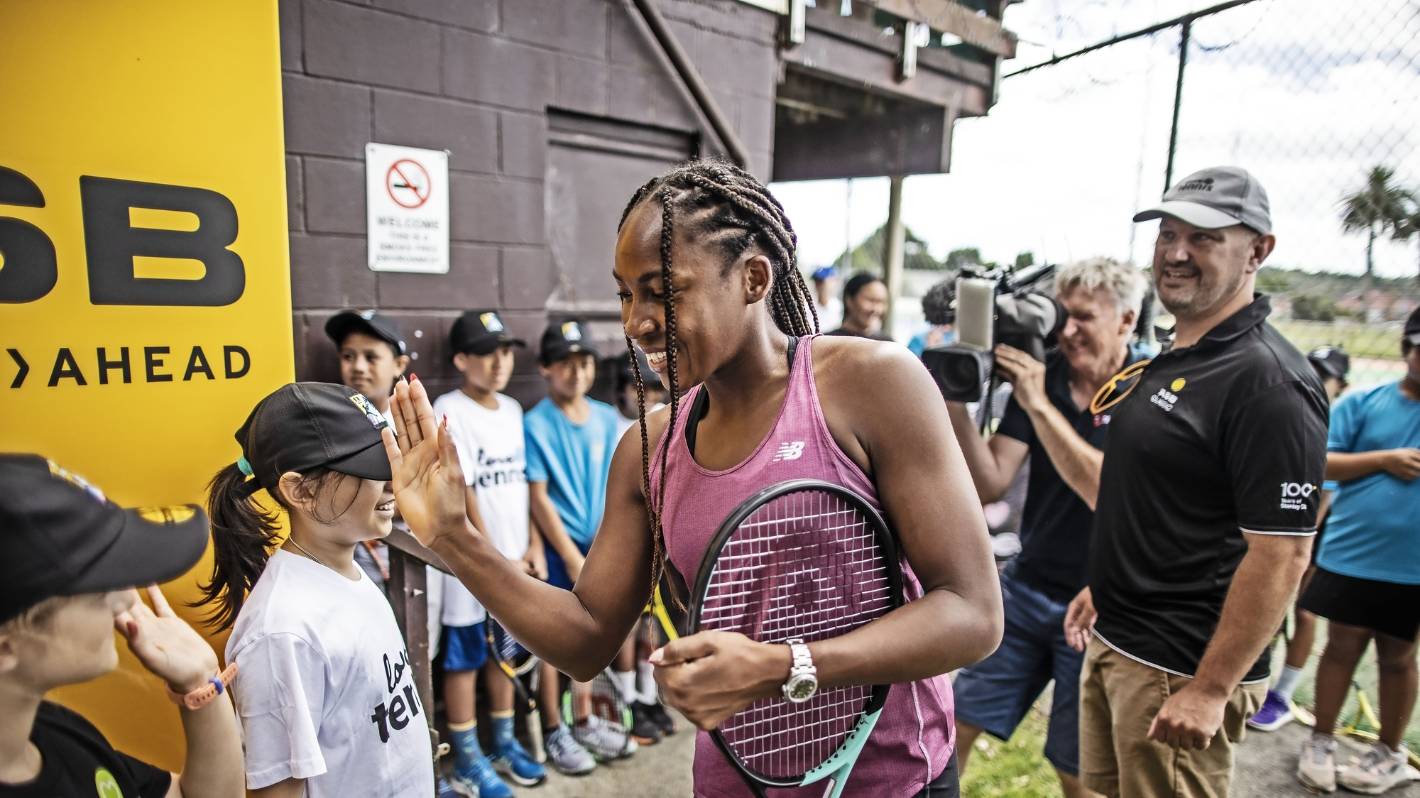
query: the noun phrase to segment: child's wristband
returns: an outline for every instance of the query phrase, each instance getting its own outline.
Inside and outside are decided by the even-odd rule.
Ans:
[[[168,697],[177,704],[190,710],[197,710],[205,706],[226,691],[227,686],[231,683],[237,673],[237,665],[234,661],[224,670],[209,679],[207,683],[185,694],[180,694],[167,687]]]

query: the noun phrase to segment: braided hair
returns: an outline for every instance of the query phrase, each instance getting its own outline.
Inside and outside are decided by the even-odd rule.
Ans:
[[[654,497],[651,489],[649,436],[647,430],[644,384],[640,366],[632,351],[632,367],[637,396],[642,455],[642,490],[653,536],[652,587],[660,583],[666,557],[661,513],[664,507],[667,454],[679,411],[680,386],[677,365],[678,339],[672,273],[674,232],[678,221],[688,235],[717,251],[723,258],[722,277],[744,252],[755,246],[773,265],[769,298],[770,315],[780,331],[792,337],[816,334],[820,328],[812,296],[797,266],[797,238],[782,205],[761,182],[740,167],[718,160],[692,160],[646,182],[632,196],[618,223],[618,234],[633,210],[644,203],[657,202],[661,210],[660,259],[663,289],[670,418],[660,443],[660,482]],[[674,602],[683,608],[682,600],[671,591]],[[628,350],[634,350],[632,340],[626,337]]]

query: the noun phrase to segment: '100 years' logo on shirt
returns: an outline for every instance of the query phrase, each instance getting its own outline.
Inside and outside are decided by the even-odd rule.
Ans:
[[[1317,486],[1309,483],[1283,482],[1281,486],[1280,510],[1291,510],[1304,511],[1308,509],[1308,501],[1315,491]]]

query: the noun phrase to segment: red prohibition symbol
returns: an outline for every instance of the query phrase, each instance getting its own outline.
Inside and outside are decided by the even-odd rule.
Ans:
[[[431,181],[427,171],[419,162],[409,159],[400,159],[391,165],[386,176],[386,186],[388,194],[395,203],[405,208],[413,209],[421,207],[429,198],[431,191]]]

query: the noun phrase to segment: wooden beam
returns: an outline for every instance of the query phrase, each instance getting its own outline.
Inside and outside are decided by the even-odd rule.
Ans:
[[[1012,58],[1016,55],[1017,37],[1013,33],[1005,29],[998,20],[980,15],[953,0],[868,0],[871,4],[888,13],[910,20],[925,24],[934,29],[954,34],[967,43],[1004,58]]]

